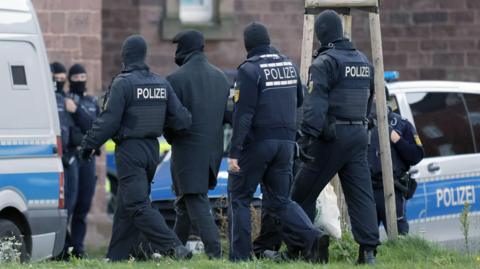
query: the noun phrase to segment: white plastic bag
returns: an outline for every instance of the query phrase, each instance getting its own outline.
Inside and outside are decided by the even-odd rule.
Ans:
[[[337,202],[337,195],[335,194],[333,186],[329,183],[322,191],[317,199],[316,204],[317,213],[314,224],[317,227],[322,229],[331,236],[340,239],[342,234],[341,230],[340,215],[340,211]]]

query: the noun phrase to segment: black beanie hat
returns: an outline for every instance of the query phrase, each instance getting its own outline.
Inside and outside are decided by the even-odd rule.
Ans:
[[[67,72],[65,66],[62,64],[58,62],[54,62],[50,64],[50,68],[52,73],[54,74],[65,73]]]
[[[184,30],[177,34],[174,38],[172,42],[178,44],[175,54],[175,61],[179,66],[183,65],[186,57],[190,54],[197,51],[203,51],[204,47],[204,37],[202,33],[196,30]]]
[[[68,72],[68,78],[70,82],[73,75],[79,74],[86,73],[86,70],[84,66],[80,64],[77,63],[70,67],[69,71]]]
[[[190,52],[192,52],[196,50],[203,51],[204,45],[204,37],[202,33],[196,30],[184,30],[177,34],[174,38],[172,42],[178,44],[177,51]]]
[[[248,25],[247,26],[244,31],[244,44],[247,51],[248,52],[254,48],[259,46],[266,45],[270,45],[270,40],[268,32],[265,26],[262,24],[258,22],[253,22]]]
[[[342,23],[340,18],[336,12],[332,10],[325,10],[319,14],[315,21],[315,31],[317,38],[320,42],[323,48],[329,45],[328,44],[343,38],[343,30]]]
[[[131,35],[123,41],[122,50],[122,60],[125,66],[132,64],[137,63],[144,63],[146,57],[147,49],[147,45],[145,39],[140,35]]]

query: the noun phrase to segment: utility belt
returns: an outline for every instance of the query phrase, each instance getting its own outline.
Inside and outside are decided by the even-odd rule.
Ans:
[[[336,122],[334,122],[338,125],[366,125],[366,121],[360,120],[344,120],[336,119]]]
[[[411,177],[412,176],[408,173],[403,173],[403,175],[395,176],[394,174],[394,185],[395,189],[401,192],[407,200],[413,197],[417,187],[417,183],[415,179]],[[381,173],[380,175],[372,176],[372,180],[373,188],[379,190],[383,190],[383,179]]]
[[[118,135],[112,138],[116,145],[120,145],[127,140],[155,140],[158,138],[156,137],[148,137],[150,136],[140,137],[124,136],[120,136]]]

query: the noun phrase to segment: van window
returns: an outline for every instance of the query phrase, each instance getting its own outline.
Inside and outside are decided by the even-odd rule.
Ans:
[[[27,81],[25,71],[25,67],[21,65],[11,65],[11,73],[12,77],[13,85],[18,86],[25,86],[27,85]]]
[[[423,143],[426,157],[434,157],[473,153],[475,150],[471,128],[462,94],[450,92],[449,93],[431,92],[433,93],[411,93],[407,94],[407,100],[410,105],[415,124],[420,137]]]
[[[473,130],[474,136],[474,140],[476,147],[477,151],[475,152],[480,152],[480,95],[478,94],[464,94],[464,96],[467,107],[469,119]]]

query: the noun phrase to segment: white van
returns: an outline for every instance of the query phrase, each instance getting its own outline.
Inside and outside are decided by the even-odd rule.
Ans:
[[[57,255],[62,249],[65,241],[66,227],[66,213],[63,198],[63,170],[61,160],[61,141],[58,115],[49,66],[43,39],[36,15],[30,0],[17,0],[13,1],[0,1],[0,241],[13,236],[19,240],[22,260],[39,260]]]

